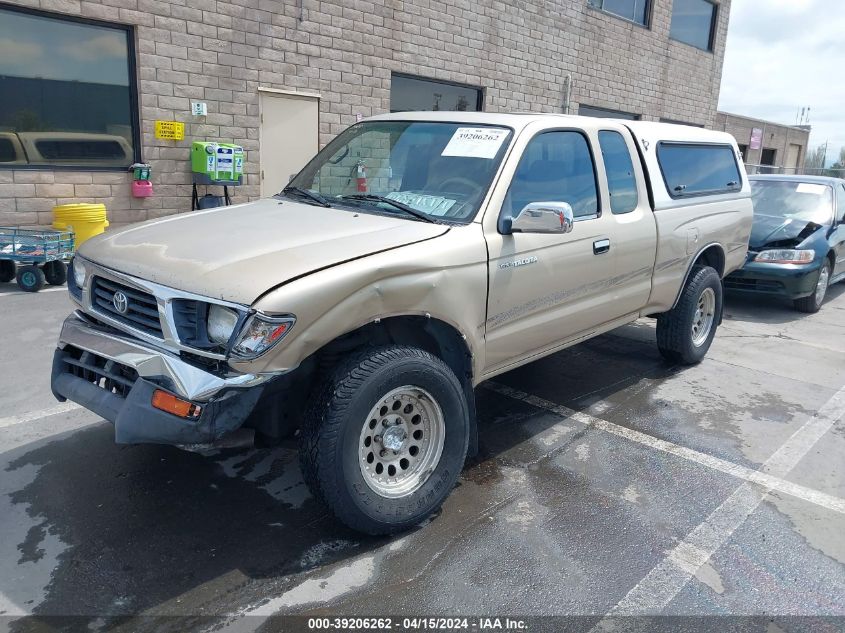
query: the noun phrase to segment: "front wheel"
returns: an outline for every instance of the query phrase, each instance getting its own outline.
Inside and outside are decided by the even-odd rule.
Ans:
[[[657,342],[660,353],[669,361],[684,364],[695,364],[702,360],[711,346],[722,310],[722,285],[718,274],[711,266],[695,267],[692,272],[676,306],[668,312],[659,315],[657,321]]]
[[[812,295],[798,299],[793,302],[795,308],[801,312],[810,313],[815,313],[819,311],[824,301],[829,284],[831,267],[829,261],[825,261],[820,269],[815,290]]]
[[[44,272],[38,266],[32,265],[21,266],[17,271],[16,280],[20,289],[27,292],[38,292],[44,286],[45,280]]]
[[[398,345],[368,350],[352,356],[335,368],[323,381],[305,416],[301,437],[300,460],[304,478],[315,497],[324,502],[341,521],[355,530],[374,535],[394,533],[415,526],[436,511],[454,487],[464,463],[468,447],[470,419],[463,388],[455,375],[443,361],[420,349]]]

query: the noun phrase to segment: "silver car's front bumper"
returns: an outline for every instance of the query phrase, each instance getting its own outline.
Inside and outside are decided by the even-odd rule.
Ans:
[[[214,373],[193,365],[167,351],[160,350],[86,318],[84,314],[76,313],[65,320],[54,359],[51,384],[54,395],[60,400],[72,400],[114,423],[117,443],[157,443],[181,445],[193,445],[214,443],[241,427],[254,409],[264,389],[264,383],[275,376],[267,374]],[[156,390],[164,390],[198,405],[199,417],[183,418],[153,407],[152,400]]]

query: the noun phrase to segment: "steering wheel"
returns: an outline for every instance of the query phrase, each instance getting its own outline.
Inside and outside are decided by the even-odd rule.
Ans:
[[[450,185],[453,186],[457,185],[458,189],[457,193],[462,193],[461,188],[464,189],[466,194],[473,194],[477,192],[479,188],[479,185],[471,180],[457,176],[448,178],[438,185],[438,187],[441,191],[446,192],[450,191],[451,189]]]

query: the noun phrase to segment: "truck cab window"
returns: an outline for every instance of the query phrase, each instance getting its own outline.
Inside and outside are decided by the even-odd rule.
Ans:
[[[614,131],[599,131],[599,140],[606,173],[612,214],[622,214],[631,212],[637,207],[638,199],[637,184],[630,152],[621,134]]]
[[[567,202],[572,207],[576,220],[598,216],[597,192],[594,165],[586,139],[581,133],[568,131],[553,131],[539,134],[531,140],[522,155],[503,206],[503,212],[515,217],[530,202]]]

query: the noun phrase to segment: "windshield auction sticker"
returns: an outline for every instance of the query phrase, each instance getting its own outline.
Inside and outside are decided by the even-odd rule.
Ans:
[[[509,130],[498,128],[488,128],[484,127],[478,128],[462,127],[457,129],[440,155],[444,156],[467,157],[493,159],[507,136]]]
[[[827,186],[823,185],[807,183],[798,183],[796,190],[797,193],[805,193],[817,195],[824,195],[826,192]]]

